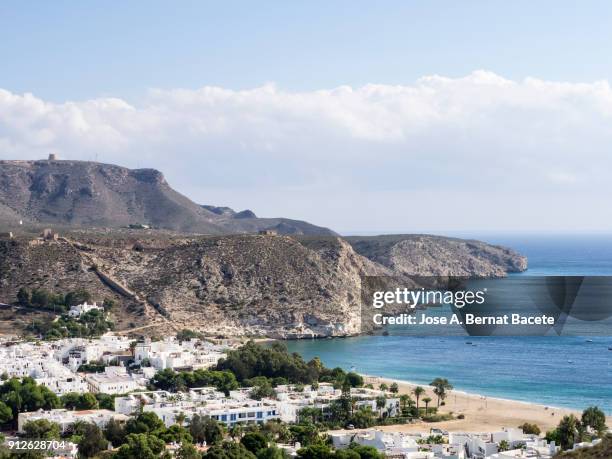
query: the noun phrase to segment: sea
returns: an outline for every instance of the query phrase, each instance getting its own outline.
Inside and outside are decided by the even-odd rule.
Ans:
[[[300,353],[306,360],[318,356],[327,367],[338,367],[366,374],[408,381],[426,385],[437,377],[447,378],[457,390],[489,396],[581,410],[589,406],[597,406],[612,417],[612,350],[612,329],[607,336],[582,336],[469,337],[469,341],[460,336],[429,336],[423,337],[407,336],[395,331],[389,336],[361,336],[352,338],[286,341],[289,351]],[[529,270],[514,276],[578,275],[599,276],[612,276],[612,235],[462,235],[513,248],[528,257]]]

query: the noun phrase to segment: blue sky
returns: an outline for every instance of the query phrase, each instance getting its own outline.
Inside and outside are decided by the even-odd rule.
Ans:
[[[612,216],[600,210],[609,207],[612,133],[612,45],[612,2],[545,1],[448,1],[168,2],[0,1],[0,159],[39,159],[52,151],[67,159],[97,160],[132,167],[154,167],[164,172],[170,184],[199,203],[254,209],[258,215],[305,219],[341,231],[447,232],[462,231],[612,231]]]
[[[147,88],[194,88],[211,85],[234,89],[251,88],[271,81],[289,90],[310,90],[345,85],[358,86],[369,83],[407,84],[424,75],[439,74],[451,77],[463,76],[477,69],[485,69],[515,80],[532,75],[543,79],[569,81],[592,81],[612,77],[612,62],[606,54],[612,44],[612,4],[608,2],[546,1],[369,1],[247,2],[161,1],[125,2],[7,1],[0,3],[0,87],[17,93],[31,92],[45,99],[59,101],[109,95],[132,98],[141,96]]]

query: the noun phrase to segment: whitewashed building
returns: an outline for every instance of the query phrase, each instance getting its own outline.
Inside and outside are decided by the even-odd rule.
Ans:
[[[76,318],[90,311],[95,310],[99,311],[104,312],[104,308],[102,306],[98,306],[95,301],[93,304],[89,304],[86,302],[75,306],[71,306],[70,310],[67,312],[70,317]]]
[[[168,338],[161,341],[153,342],[148,338],[136,344],[134,352],[134,359],[137,364],[147,363],[158,370],[167,369],[188,368],[195,369],[212,367],[224,356],[219,347],[211,345],[198,340],[192,340],[179,342],[173,338]]]
[[[121,422],[127,421],[129,417],[119,413],[104,409],[75,411],[63,409],[55,409],[46,411],[42,410],[31,412],[20,413],[18,416],[18,431],[23,432],[24,425],[28,422],[43,419],[53,422],[59,425],[62,433],[70,431],[73,424],[78,421],[93,423],[102,428],[112,419]]]
[[[119,394],[123,394],[138,390],[142,390],[146,388],[141,380],[133,375],[128,374],[125,367],[106,367],[104,373],[99,373],[87,374],[85,377],[89,391],[93,393]]]

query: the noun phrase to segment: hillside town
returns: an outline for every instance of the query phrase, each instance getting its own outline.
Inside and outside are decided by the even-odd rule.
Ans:
[[[47,450],[40,454],[62,457],[213,457],[216,446],[232,444],[239,449],[238,457],[344,457],[342,451],[350,451],[350,457],[383,457],[410,459],[474,459],[553,458],[562,449],[576,449],[598,445],[604,426],[588,419],[597,418],[597,411],[589,412],[582,437],[566,445],[527,426],[522,429],[512,426],[489,432],[448,432],[436,427],[435,420],[443,418],[428,398],[414,401],[391,385],[381,384],[377,387],[362,376],[339,369],[326,369],[317,358],[305,363],[299,356],[286,353],[281,344],[263,345],[220,339],[208,339],[186,329],[177,335],[156,339],[145,337],[135,339],[109,332],[97,337],[3,341],[0,347],[0,420],[4,426],[5,447],[37,439],[61,442],[61,447]],[[104,314],[103,307],[85,302],[71,307],[66,314],[76,318],[93,312]],[[398,427],[418,419],[432,422],[421,432],[408,432]],[[147,442],[153,456],[139,455],[134,452],[143,446],[137,442]],[[248,440],[263,439],[260,446],[252,446]],[[260,451],[271,449],[274,454],[267,456]],[[438,406],[445,396],[442,388]],[[453,388],[445,379],[443,387]],[[92,445],[90,438],[97,438],[97,444]]]

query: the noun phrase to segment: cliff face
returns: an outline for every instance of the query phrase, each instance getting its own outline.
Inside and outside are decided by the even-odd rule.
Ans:
[[[109,296],[119,302],[114,313],[120,329],[140,328],[155,325],[168,332],[181,328],[197,329],[213,335],[259,335],[288,338],[319,336],[345,336],[363,333],[360,314],[361,277],[365,275],[392,275],[416,260],[419,264],[411,268],[417,273],[428,274],[445,262],[469,269],[469,264],[451,260],[463,257],[465,247],[457,249],[454,241],[442,252],[438,252],[444,238],[431,247],[426,239],[411,248],[409,261],[401,262],[404,252],[390,249],[392,263],[379,252],[370,259],[358,253],[349,242],[341,238],[294,237],[267,235],[240,235],[228,236],[147,238],[90,232],[75,232],[55,241],[33,241],[27,238],[0,241],[0,302],[13,303],[20,287],[43,287],[56,293],[85,287],[99,300]],[[501,256],[483,261],[489,272],[502,273],[513,265]],[[483,272],[482,265],[472,263],[477,272]],[[492,254],[504,249],[490,248]],[[110,288],[110,282],[121,288]],[[480,243],[480,252],[487,244]]]
[[[0,218],[5,222],[16,222],[21,219],[27,222],[84,227],[120,227],[132,224],[145,224],[176,231],[207,234],[225,234],[253,232],[264,229],[272,229],[284,234],[304,234],[333,235],[333,231],[304,222],[280,218],[276,219],[259,219],[251,211],[235,212],[230,209],[211,206],[200,206],[170,187],[161,172],[153,169],[129,169],[113,165],[82,161],[0,161]]]
[[[345,238],[357,253],[388,268],[397,274],[434,276],[441,275],[491,277],[502,277],[508,272],[520,272],[527,269],[527,258],[508,248],[492,245],[479,241],[428,235],[386,235],[382,236],[365,237],[357,236]]]
[[[171,328],[193,328],[217,335],[262,335],[278,337],[329,336],[346,336],[360,333],[360,275],[386,272],[356,254],[346,242],[337,239],[320,250],[309,249],[293,238],[282,236],[243,235],[218,237],[178,238],[165,241],[109,241],[90,239],[78,242],[72,238],[33,244],[27,241],[2,241],[2,267],[0,271],[0,302],[13,303],[19,286],[42,287],[54,291],[65,291],[79,287],[88,289],[99,299],[112,295],[122,304],[115,312],[120,314],[122,328],[141,327],[152,321],[166,321]],[[102,281],[100,277],[109,278],[134,294],[135,298],[125,297]]]

